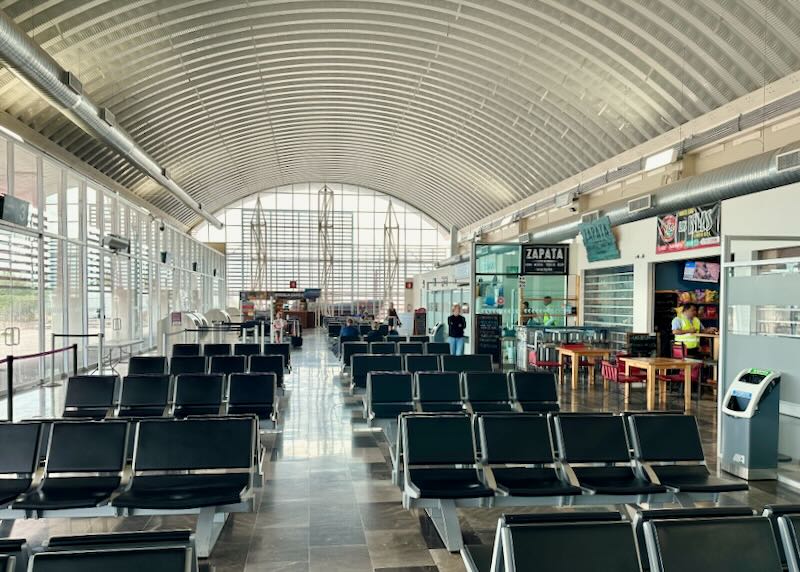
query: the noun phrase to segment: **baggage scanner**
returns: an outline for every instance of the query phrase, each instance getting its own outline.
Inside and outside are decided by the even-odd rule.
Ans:
[[[722,457],[720,466],[722,470],[748,480],[777,479],[779,406],[779,392],[780,372],[766,369],[745,369],[740,372],[731,384],[724,398],[722,412]]]

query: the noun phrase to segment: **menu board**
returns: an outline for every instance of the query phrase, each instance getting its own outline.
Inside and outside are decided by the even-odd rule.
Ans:
[[[477,334],[477,342],[475,345],[474,353],[491,355],[494,363],[501,363],[501,342],[502,316],[499,314],[476,314]]]
[[[627,336],[627,355],[634,357],[656,357],[659,351],[658,334],[642,333],[629,333]]]

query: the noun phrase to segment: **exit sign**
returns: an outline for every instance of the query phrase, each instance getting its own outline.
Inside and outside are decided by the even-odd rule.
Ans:
[[[295,280],[291,280],[289,284],[289,288],[293,289],[297,288],[297,281]]]
[[[405,284],[405,289],[413,289],[413,281],[406,281]]]

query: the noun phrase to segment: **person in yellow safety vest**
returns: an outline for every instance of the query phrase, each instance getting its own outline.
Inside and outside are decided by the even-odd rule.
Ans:
[[[675,342],[683,343],[687,350],[687,354],[692,357],[698,357],[700,354],[700,339],[697,334],[700,333],[716,333],[716,328],[704,328],[701,321],[697,317],[697,305],[690,303],[683,306],[677,317],[672,320],[672,332],[675,338]]]
[[[534,325],[553,326],[556,322],[555,318],[552,313],[553,311],[552,301],[553,301],[551,296],[545,296],[543,299],[543,304],[533,311],[533,316],[528,320],[527,325]]]

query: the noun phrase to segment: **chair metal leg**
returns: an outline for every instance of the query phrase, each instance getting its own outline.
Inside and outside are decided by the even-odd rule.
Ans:
[[[458,553],[463,547],[463,539],[458,518],[455,501],[448,499],[440,499],[437,503],[438,506],[434,508],[427,508],[426,512],[431,519],[447,550],[452,553]]]
[[[208,558],[213,550],[216,543],[229,517],[229,513],[224,513],[216,512],[215,507],[205,507],[200,509],[198,517],[196,533],[195,537],[197,550],[199,558]]]

